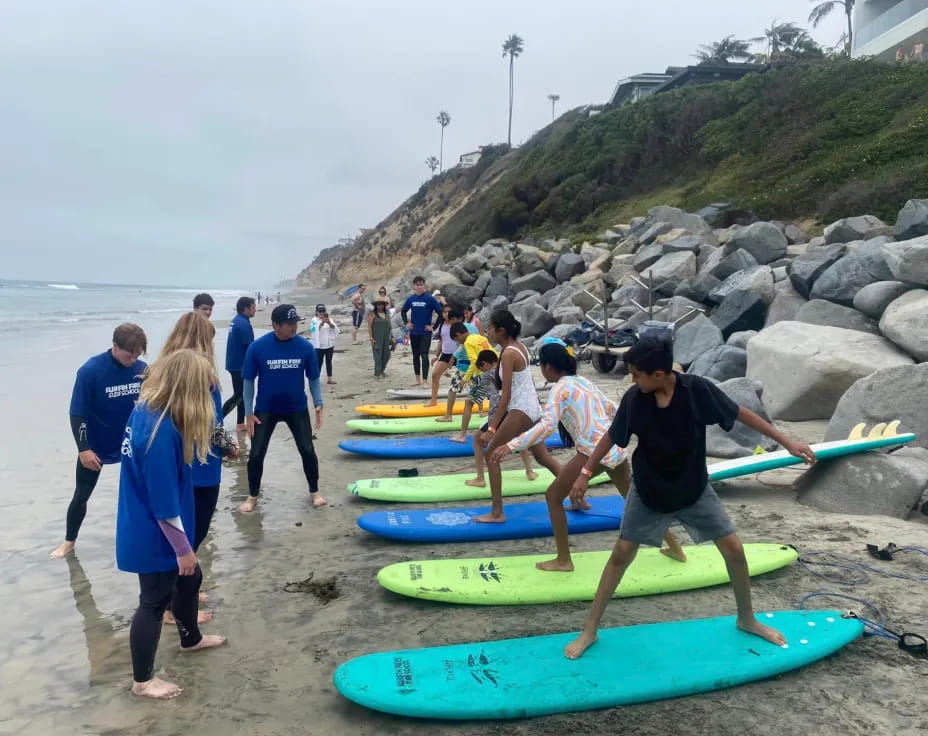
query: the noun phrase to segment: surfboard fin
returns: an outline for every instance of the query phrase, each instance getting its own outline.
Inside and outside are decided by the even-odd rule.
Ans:
[[[867,425],[864,423],[860,423],[854,426],[848,436],[848,440],[861,440],[868,439],[872,440],[889,438],[897,436],[899,433],[900,420],[899,419],[888,422],[884,422],[878,423],[871,428],[869,432],[865,434]]]

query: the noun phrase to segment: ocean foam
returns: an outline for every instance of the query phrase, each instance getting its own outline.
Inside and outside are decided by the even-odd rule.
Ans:
[[[72,284],[47,284],[47,288],[51,288],[69,290],[79,290],[79,286]]]

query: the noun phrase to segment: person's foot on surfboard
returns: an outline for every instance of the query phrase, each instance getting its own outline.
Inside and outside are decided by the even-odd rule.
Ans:
[[[479,523],[505,523],[506,519],[504,513],[500,512],[497,514],[493,512],[475,517],[473,517],[473,521]]]
[[[526,470],[526,476],[529,481],[533,481],[537,479],[538,477],[538,473],[533,470],[529,469],[530,470]]]
[[[458,443],[466,443],[468,438],[466,434],[462,435],[456,435],[450,438],[450,441]]]
[[[580,499],[580,500],[572,504],[565,509],[569,511],[580,510],[584,511],[589,510],[592,508],[589,502],[585,499]]]
[[[670,558],[682,563],[686,563],[687,559],[685,553],[681,548],[677,550],[669,547],[661,547],[660,553]]]
[[[574,566],[572,562],[563,562],[556,558],[551,560],[536,563],[535,567],[540,570],[544,571],[563,572],[571,572],[574,570]]]
[[[430,400],[424,405],[427,407],[434,407],[438,405],[438,404],[437,400]]]
[[[446,416],[439,417],[435,419],[436,422],[445,423],[449,423],[453,420],[453,416],[449,415],[444,415]]]
[[[473,487],[482,488],[486,486],[485,479],[482,477],[472,479],[464,481],[466,486]]]
[[[743,620],[739,617],[736,622],[737,627],[741,630],[747,633],[753,634],[770,642],[778,646],[783,646],[787,643],[785,638],[779,631],[761,623],[752,615],[749,619]]]
[[[589,635],[583,631],[576,639],[565,647],[564,653],[566,658],[574,660],[580,658],[588,648],[597,642],[598,638],[597,634]]]

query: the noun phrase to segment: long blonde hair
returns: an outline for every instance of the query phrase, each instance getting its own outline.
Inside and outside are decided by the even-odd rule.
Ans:
[[[214,378],[214,384],[218,386],[218,378],[216,377],[214,344],[215,328],[208,318],[197,312],[187,312],[180,318],[166,340],[159,357],[163,358],[181,349],[191,349],[204,354],[213,368]]]
[[[161,412],[148,443],[149,449],[166,414],[170,416],[183,441],[184,463],[191,464],[195,457],[202,463],[206,463],[216,421],[216,409],[210,392],[215,378],[213,367],[205,355],[194,349],[182,348],[161,357],[150,366],[140,389],[139,405]]]

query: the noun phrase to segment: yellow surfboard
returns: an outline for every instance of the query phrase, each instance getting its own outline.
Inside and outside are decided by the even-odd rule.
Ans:
[[[361,414],[385,417],[432,417],[445,415],[446,401],[441,401],[437,406],[428,406],[424,404],[379,404],[361,405],[356,407],[355,411]],[[453,414],[458,415],[463,414],[465,401],[457,401],[453,408]],[[489,401],[484,401],[484,411],[489,411]]]

